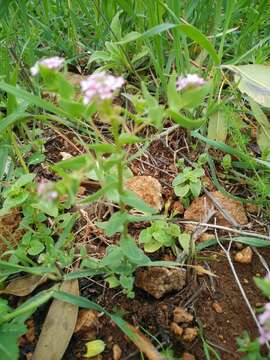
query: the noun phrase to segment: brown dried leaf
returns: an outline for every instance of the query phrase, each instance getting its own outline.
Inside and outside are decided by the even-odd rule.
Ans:
[[[46,275],[41,277],[42,276],[32,275],[27,275],[22,277],[16,278],[9,283],[6,288],[0,291],[0,294],[6,294],[18,296],[22,296],[20,297],[26,296],[30,294],[40,285],[46,282],[47,281],[47,277]]]
[[[74,305],[64,302],[58,300],[54,300],[51,305],[44,323],[42,329],[40,336],[33,355],[33,360],[61,360],[72,336],[76,324],[78,313],[78,307]],[[79,295],[79,291],[78,280],[64,281],[60,289],[60,290],[74,295]]]
[[[149,360],[165,360],[163,356],[160,354],[147,337],[146,337],[136,328],[130,324],[127,324],[130,329],[131,330],[136,334],[137,340],[133,340],[134,344],[138,347],[138,349],[146,355]]]

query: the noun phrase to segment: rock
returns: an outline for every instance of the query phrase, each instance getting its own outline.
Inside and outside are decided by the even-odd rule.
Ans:
[[[229,198],[217,191],[213,191],[215,192],[211,192],[211,195],[215,197],[220,204],[231,216],[235,221],[241,225],[244,225],[248,223],[248,220],[243,206],[240,202],[233,199]],[[193,201],[188,209],[184,212],[184,220],[192,220],[200,222],[204,219],[208,209],[214,208],[213,202],[206,196],[201,196]],[[216,208],[216,217],[218,225],[227,226],[231,226],[230,222],[224,218],[223,214]]]
[[[188,328],[185,328],[182,338],[184,341],[189,342],[193,342],[197,336],[198,334],[198,329],[196,328],[186,327]]]
[[[196,237],[196,242],[202,242],[215,238],[215,235],[211,233],[207,232],[203,232],[197,239]],[[197,228],[197,226],[192,224],[185,224],[184,227],[184,232],[190,233],[191,234],[195,232]]]
[[[183,333],[184,329],[177,324],[178,323],[172,322],[170,326],[170,331],[175,335],[178,337],[181,337]]]
[[[177,268],[175,269],[160,267],[150,267],[144,270],[140,270],[136,273],[135,284],[137,287],[143,289],[157,299],[160,299],[164,294],[174,290],[180,290],[184,287],[186,278],[186,270]]]
[[[119,360],[121,359],[122,351],[118,344],[114,344],[113,347],[113,360]]]
[[[209,191],[213,191],[215,188],[211,180],[208,176],[206,176],[206,175],[201,178],[201,179],[204,187],[208,189]]]
[[[162,189],[161,185],[158,180],[157,180],[151,176],[135,176],[128,179],[125,184],[125,187],[129,190],[137,194],[137,196],[143,200],[151,207],[159,211],[161,210],[163,205],[162,194]]]
[[[183,360],[196,360],[195,356],[187,352],[186,351],[183,355]]]
[[[236,262],[244,264],[250,264],[252,262],[252,258],[253,254],[252,249],[249,247],[247,247],[242,250],[236,253],[234,259]]]
[[[76,325],[74,331],[74,333],[78,333],[80,334],[80,338],[86,340],[91,340],[95,339],[97,328],[99,325],[98,319],[97,317],[98,313],[96,311],[92,310],[85,309],[81,309],[79,312]]]
[[[181,201],[177,200],[178,201],[174,201],[171,207],[171,211],[174,215],[178,215],[178,214],[182,215],[183,214],[185,210],[183,205]]]
[[[247,212],[251,214],[257,215],[259,213],[260,209],[260,207],[258,205],[254,204],[246,204],[245,207]]]
[[[223,310],[221,306],[218,302],[214,302],[212,305],[212,307],[215,311],[216,312],[220,314],[223,313]]]
[[[193,315],[192,315],[185,310],[185,309],[180,307],[176,307],[173,312],[173,318],[175,323],[191,323],[193,320]]]

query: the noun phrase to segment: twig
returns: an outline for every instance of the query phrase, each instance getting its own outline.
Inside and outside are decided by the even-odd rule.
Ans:
[[[224,226],[213,224],[203,223],[195,221],[189,220],[179,220],[174,222],[185,224],[189,224],[207,227],[209,228],[222,230],[227,232],[231,232],[246,236],[259,238],[262,239],[270,241],[270,236],[259,234],[254,232],[250,232],[232,228]]]
[[[227,249],[223,246],[218,237],[217,231],[215,228],[215,236],[218,243],[221,248],[224,252],[226,256],[232,272],[236,282],[238,286],[242,296],[254,321],[260,333],[262,333],[263,329],[260,324],[256,316],[248,299],[237,274],[230,255],[230,250],[232,242],[232,240],[231,240]],[[265,342],[269,350],[270,346],[269,342]]]

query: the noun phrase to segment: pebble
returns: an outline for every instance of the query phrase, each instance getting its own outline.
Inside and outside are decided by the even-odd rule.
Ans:
[[[121,359],[122,351],[118,344],[114,344],[113,347],[113,360],[119,360]]]
[[[247,247],[242,250],[236,253],[234,259],[236,262],[244,264],[250,264],[252,262],[252,258],[253,254],[252,249],[249,247]]]
[[[185,285],[186,277],[186,273],[185,269],[177,268],[151,267],[144,270],[140,269],[136,274],[135,281],[135,285],[139,288],[143,289],[157,299],[159,299],[165,294],[171,291],[176,290],[174,291],[181,290]]]
[[[223,313],[223,310],[221,306],[218,302],[214,302],[212,305],[212,307],[215,311],[215,312],[220,314]]]
[[[197,336],[198,334],[198,330],[199,329],[195,328],[188,327],[184,329],[184,333],[183,334],[182,339],[187,342],[193,342]]]
[[[173,312],[173,318],[175,323],[191,323],[193,320],[193,315],[192,315],[185,310],[185,309],[180,307],[176,307]]]
[[[170,331],[175,335],[179,337],[181,337],[183,333],[184,329],[177,324],[178,323],[172,322],[170,326]]]
[[[183,360],[196,360],[195,356],[187,352],[186,351],[183,355]]]

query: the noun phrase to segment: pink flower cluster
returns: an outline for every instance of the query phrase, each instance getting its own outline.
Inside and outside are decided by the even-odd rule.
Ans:
[[[64,62],[64,58],[63,58],[56,56],[54,57],[48,58],[41,60],[37,61],[35,65],[32,68],[31,66],[30,72],[32,76],[36,76],[39,72],[39,67],[40,65],[45,67],[49,69],[60,69]]]
[[[198,74],[188,74],[188,75],[184,77],[182,76],[177,79],[176,86],[177,90],[180,91],[186,89],[194,88],[199,87],[205,84],[205,80],[197,75]]]
[[[84,104],[88,104],[90,102],[95,98],[102,100],[108,99],[112,98],[116,90],[120,89],[123,85],[125,81],[122,77],[116,77],[112,75],[107,74],[104,72],[100,72],[91,75],[85,80],[81,81],[81,88],[84,94]]]
[[[42,180],[38,183],[37,190],[38,195],[39,195],[44,199],[48,201],[51,201],[57,198],[58,197],[58,193],[54,190],[53,189],[53,184],[46,179],[40,179]]]
[[[259,317],[260,324],[262,325],[262,329],[260,334],[259,341],[262,344],[266,344],[264,343],[270,342],[270,303],[267,303],[265,306],[265,310]]]

